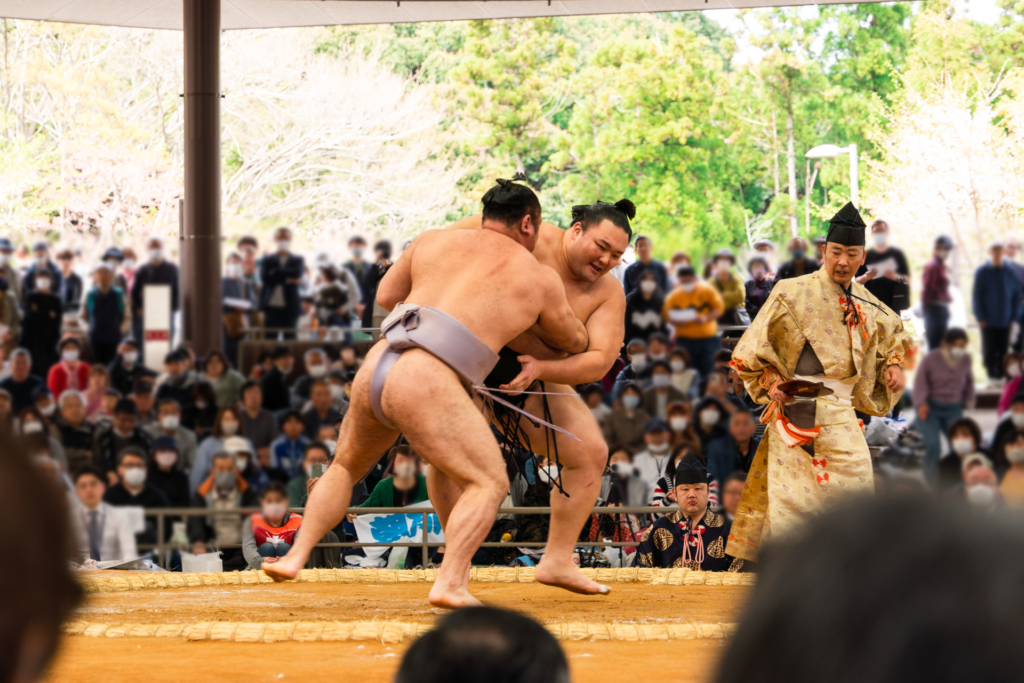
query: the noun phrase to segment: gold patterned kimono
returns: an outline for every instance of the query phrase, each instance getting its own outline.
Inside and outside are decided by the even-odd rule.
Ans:
[[[840,286],[831,281],[824,267],[817,272],[779,282],[733,352],[733,363],[752,398],[759,404],[771,403],[762,375],[792,380],[806,344],[820,363],[824,376],[813,377],[839,389],[835,395],[818,398],[812,408],[814,424],[820,431],[809,452],[799,445],[790,449],[771,422],[753,460],[725,551],[733,557],[756,561],[759,546],[798,527],[803,520],[849,496],[874,493],[871,457],[855,410],[880,417],[889,413],[900,397],[888,389],[884,372],[890,364],[902,366],[914,345],[899,316],[882,304],[862,286],[852,282],[852,295],[882,306],[885,312],[868,303],[859,303],[860,325],[847,326],[845,297]]]

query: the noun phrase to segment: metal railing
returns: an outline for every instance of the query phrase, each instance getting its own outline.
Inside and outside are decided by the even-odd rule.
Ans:
[[[432,506],[411,508],[395,507],[371,507],[350,508],[346,514],[385,514],[422,515],[421,541],[411,542],[359,542],[317,543],[316,548],[351,548],[378,547],[421,548],[424,564],[429,556],[429,515],[437,513]],[[261,512],[260,508],[209,509],[205,508],[165,508],[161,509],[144,509],[145,517],[156,517],[157,544],[139,544],[138,550],[156,550],[160,566],[162,567],[167,550],[177,550],[164,539],[165,523],[169,517],[208,517],[235,514],[243,516]],[[592,514],[633,515],[663,515],[680,510],[676,507],[632,507],[594,506]],[[551,507],[505,507],[498,510],[498,515],[551,515]],[[547,542],[517,542],[513,541],[483,542],[480,547],[488,548],[543,548],[547,546]],[[636,546],[640,541],[576,541],[576,547],[616,548]],[[217,550],[242,548],[241,544],[217,545]],[[304,513],[305,507],[288,508],[290,512]]]

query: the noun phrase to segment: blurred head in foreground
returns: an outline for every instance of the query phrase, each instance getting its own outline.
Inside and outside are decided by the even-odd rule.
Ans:
[[[988,516],[965,505],[909,496],[858,503],[827,513],[809,522],[801,534],[766,547],[755,591],[737,632],[721,661],[717,683],[877,683],[985,681],[989,683],[1019,680],[1024,667],[1024,532],[1022,519],[1004,512]]]
[[[434,630],[419,638],[406,653],[394,683],[569,683],[567,661],[557,641],[543,626],[527,617],[516,613],[490,608],[479,607],[460,610],[443,618]]]
[[[5,524],[17,533],[17,552],[6,556],[0,564],[0,585],[4,591],[0,611],[0,683],[29,683],[41,678],[58,642],[61,625],[80,597],[78,586],[69,573],[68,561],[72,554],[67,505],[55,482],[30,461],[22,444],[4,438],[4,447],[0,455],[0,497],[10,514]]]

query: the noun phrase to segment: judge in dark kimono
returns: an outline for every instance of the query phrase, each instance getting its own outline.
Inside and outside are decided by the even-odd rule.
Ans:
[[[717,514],[708,509],[708,474],[700,459],[691,453],[678,464],[674,479],[676,499],[680,509],[661,518],[643,534],[633,561],[634,567],[661,568],[686,568],[695,570],[740,572],[750,570],[751,566],[743,561],[726,555],[725,548],[731,525],[724,515]]]
[[[46,377],[50,369],[59,359],[57,346],[60,336],[63,314],[63,302],[60,296],[53,293],[54,281],[44,269],[35,276],[34,287],[26,295],[26,304],[22,327],[22,346],[30,351],[32,359],[32,373],[41,377]]]

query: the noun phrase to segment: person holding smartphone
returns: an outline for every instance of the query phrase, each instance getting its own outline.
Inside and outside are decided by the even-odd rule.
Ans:
[[[325,446],[319,442],[312,442],[306,449],[301,467],[297,475],[290,480],[287,486],[288,495],[293,507],[305,507],[311,483],[315,482],[327,468],[330,454]]]

